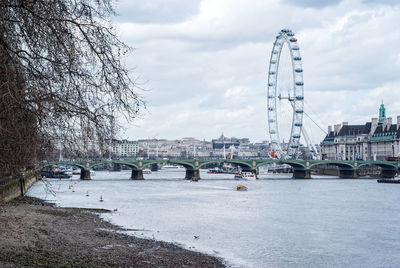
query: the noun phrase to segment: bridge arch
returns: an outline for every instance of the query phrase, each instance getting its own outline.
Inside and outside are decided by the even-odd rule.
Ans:
[[[276,163],[277,164],[281,164],[280,161],[281,160],[273,159],[268,159],[264,160],[256,160],[256,168],[258,168],[263,166],[272,164]]]
[[[199,168],[203,167],[208,164],[216,163],[220,164],[221,163],[228,163],[235,164],[239,166],[244,170],[248,170],[251,171],[252,169],[252,164],[249,162],[240,160],[230,159],[211,159],[213,160],[209,160],[199,163]]]
[[[195,168],[195,164],[193,163],[188,162],[190,161],[178,160],[169,160],[168,163],[177,165],[181,165],[181,166],[185,167],[186,170],[194,170]]]
[[[310,164],[309,168],[315,167],[319,165],[333,165],[338,167],[342,169],[349,169],[353,170],[354,168],[354,164],[352,161],[351,163],[342,161],[320,161],[316,162],[310,162]]]
[[[325,165],[338,167],[337,168],[337,170],[328,169],[328,171],[324,171],[322,174],[324,174],[328,172],[327,175],[340,176],[338,177],[345,178],[358,178],[358,175],[354,162],[350,161],[316,161],[311,163],[310,164],[309,168],[316,168],[316,167]]]
[[[85,169],[85,163],[77,162],[60,161],[58,162],[52,162],[42,163],[42,167],[47,167],[57,165],[65,165],[74,166],[83,169]]]
[[[305,170],[306,168],[306,166],[304,161],[288,160],[283,160],[285,161],[281,161],[278,163],[285,164],[292,166],[294,169],[301,170]]]
[[[381,168],[381,172],[380,176],[384,177],[385,178],[391,178],[395,177],[399,170],[397,162],[389,163],[391,162],[383,161],[376,161],[372,162],[368,161],[369,162],[364,162],[359,164],[358,167],[366,166],[369,165],[373,165],[377,166]]]
[[[123,165],[130,167],[132,169],[138,170],[139,169],[139,165],[135,163],[131,162],[121,161],[113,161],[110,163],[114,164]]]
[[[392,169],[398,169],[397,162],[393,163],[393,164],[388,162],[380,161],[376,161],[374,162],[366,162],[358,163],[358,167],[360,167],[368,165],[374,165],[385,168]]]
[[[107,161],[108,160],[104,161],[98,161],[88,162],[89,166],[89,169],[93,169],[92,168],[97,166],[106,164],[111,163],[111,161]]]
[[[148,167],[154,164],[160,164],[167,163],[167,160],[145,160],[147,161],[142,161],[142,168]]]

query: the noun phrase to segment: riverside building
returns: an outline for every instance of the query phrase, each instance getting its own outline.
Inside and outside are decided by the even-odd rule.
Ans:
[[[138,144],[136,141],[132,141],[124,139],[122,140],[113,140],[112,145],[112,153],[114,157],[129,158],[133,158],[134,156],[135,158],[138,153],[139,149]]]
[[[382,103],[379,110],[379,118],[372,118],[371,121],[361,125],[350,125],[346,122],[328,127],[328,134],[321,143],[321,153],[323,159],[336,160],[384,160],[390,157],[398,157],[400,154],[400,116],[397,116],[397,120],[394,124],[391,117],[386,117],[386,111],[383,103]]]

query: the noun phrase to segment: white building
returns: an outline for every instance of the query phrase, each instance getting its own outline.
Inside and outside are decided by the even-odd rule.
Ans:
[[[139,151],[139,147],[137,142],[135,141],[124,140],[126,139],[122,140],[113,140],[112,147],[112,153],[114,157],[131,158],[132,158],[136,157]]]
[[[397,120],[396,124],[392,124],[392,118],[390,117],[386,118],[386,113],[383,103],[379,110],[379,118],[372,118],[371,122],[367,122],[363,125],[349,125],[346,121],[333,127],[329,126],[327,135],[321,144],[321,151],[323,159],[336,160],[384,160],[388,157],[396,157],[400,156],[400,116],[397,116]]]

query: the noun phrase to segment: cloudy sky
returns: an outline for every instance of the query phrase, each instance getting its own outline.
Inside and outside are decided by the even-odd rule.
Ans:
[[[249,137],[252,142],[269,140],[267,125],[266,98],[268,65],[273,43],[278,32],[283,28],[293,29],[298,40],[303,61],[305,92],[305,111],[325,130],[330,125],[347,121],[351,124],[363,124],[372,117],[377,117],[379,105],[384,102],[388,115],[395,119],[400,112],[400,1],[394,0],[250,0],[119,0],[115,6],[119,15],[114,20],[122,39],[136,50],[125,60],[143,89],[140,93],[147,101],[147,110],[121,133],[121,137],[132,139],[147,138],[160,138],[175,139],[189,136],[209,140],[218,136],[223,132],[226,136]],[[305,127],[314,143],[319,143],[325,134],[305,116]],[[290,118],[281,118],[281,124],[290,124]],[[284,133],[280,136],[288,141],[289,133]]]

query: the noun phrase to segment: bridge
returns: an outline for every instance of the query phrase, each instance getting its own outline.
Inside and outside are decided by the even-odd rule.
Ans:
[[[386,178],[393,178],[397,173],[399,168],[397,162],[385,161],[354,161],[332,160],[303,160],[255,159],[175,159],[163,160],[112,160],[90,161],[63,161],[42,163],[42,167],[57,165],[68,165],[77,167],[81,169],[81,180],[90,180],[90,169],[96,166],[108,164],[111,165],[124,165],[132,168],[131,179],[136,180],[143,180],[143,169],[155,164],[170,164],[183,166],[186,170],[186,174],[185,178],[189,180],[196,181],[200,180],[200,169],[209,164],[231,163],[240,166],[243,171],[251,172],[257,176],[257,171],[259,167],[268,164],[279,164],[277,165],[287,164],[293,168],[293,178],[304,179],[311,179],[311,169],[317,169],[323,166],[329,165],[338,167],[340,177],[345,178],[358,178],[358,169],[364,166],[369,166],[373,165],[381,168],[381,172],[380,176]]]

